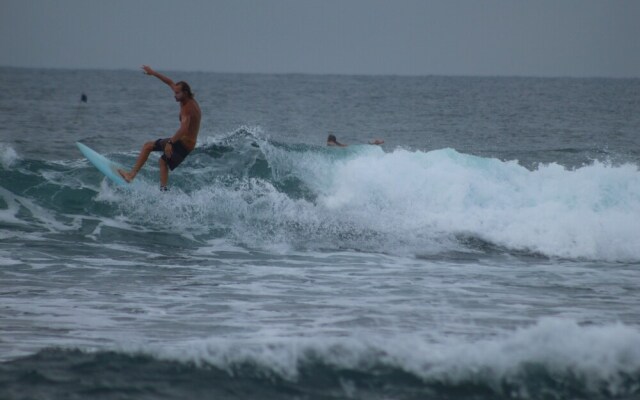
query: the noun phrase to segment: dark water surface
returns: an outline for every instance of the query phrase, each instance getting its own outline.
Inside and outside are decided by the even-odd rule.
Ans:
[[[67,71],[0,68],[0,269],[0,399],[132,398],[355,399],[636,399],[640,391],[640,80],[276,75],[244,75],[167,72],[172,78],[189,80],[204,113],[198,147],[171,176],[171,192],[159,194],[156,155],[146,165],[134,190],[117,189],[84,159],[74,145],[79,140],[123,165],[132,166],[142,142],[173,134],[178,127],[178,108],[168,87],[136,71]],[[328,132],[351,145],[341,149],[324,147]],[[377,136],[385,140],[383,147],[362,144]]]

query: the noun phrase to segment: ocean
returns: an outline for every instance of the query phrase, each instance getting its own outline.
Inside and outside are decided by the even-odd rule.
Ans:
[[[157,153],[138,175],[136,190],[121,189],[106,180],[77,150],[78,141],[130,168],[144,142],[172,135],[178,128],[178,107],[168,87],[139,71],[60,70],[0,68],[0,311],[0,399],[640,399],[640,79],[595,79],[503,77],[276,75],[162,71],[175,80],[188,80],[204,112],[197,149],[170,176],[170,192],[159,192]],[[329,132],[350,146],[341,149],[324,146]],[[375,137],[386,141],[380,146],[366,144]]]

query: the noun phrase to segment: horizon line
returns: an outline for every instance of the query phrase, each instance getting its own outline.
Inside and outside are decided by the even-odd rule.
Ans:
[[[156,68],[169,72],[204,74],[239,75],[274,75],[329,76],[390,77],[408,78],[431,77],[472,78],[511,78],[534,79],[598,79],[627,80],[640,79],[640,75],[636,76],[616,76],[594,75],[556,75],[510,74],[479,74],[435,73],[414,74],[412,73],[356,73],[334,72],[290,72],[238,71],[227,71],[195,69],[190,69]],[[0,65],[0,69],[48,70],[61,71],[110,71],[133,72],[138,70],[137,68],[119,67],[71,67],[57,66],[59,67]]]

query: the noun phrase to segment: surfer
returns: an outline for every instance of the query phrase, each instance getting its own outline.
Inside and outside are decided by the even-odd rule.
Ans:
[[[346,147],[349,145],[338,142],[336,136],[332,134],[329,134],[327,140],[327,146],[340,147]],[[384,140],[379,139],[375,139],[373,140],[368,142],[369,144],[374,145],[379,145],[384,144]]]
[[[180,127],[172,137],[159,139],[145,143],[142,148],[134,167],[129,172],[119,169],[118,172],[127,182],[131,182],[145,163],[152,151],[164,152],[159,160],[160,172],[160,190],[166,191],[167,187],[169,170],[174,170],[187,156],[195,148],[200,127],[201,115],[201,110],[195,99],[190,87],[186,82],[182,81],[175,83],[169,78],[155,71],[147,65],[143,65],[142,68],[145,74],[154,76],[169,86],[173,91],[176,102],[180,102]]]

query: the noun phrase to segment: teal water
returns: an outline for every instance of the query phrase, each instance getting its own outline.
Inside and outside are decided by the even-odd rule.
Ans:
[[[143,142],[173,133],[178,125],[176,104],[167,88],[138,72],[0,69],[0,82],[6,95],[0,102],[0,398],[308,398],[417,399],[574,398],[631,399],[640,396],[640,223],[639,80],[574,79],[243,75],[171,72],[173,77],[190,81],[203,110],[203,127],[197,148],[171,176],[171,192],[158,193],[158,166],[153,157],[141,173],[136,191],[122,190],[111,184],[81,156],[74,143],[79,140],[123,165],[132,165]],[[341,149],[323,146],[329,131],[351,146]],[[363,145],[374,136],[385,139],[384,146]],[[88,94],[88,103],[79,102],[81,92]]]

